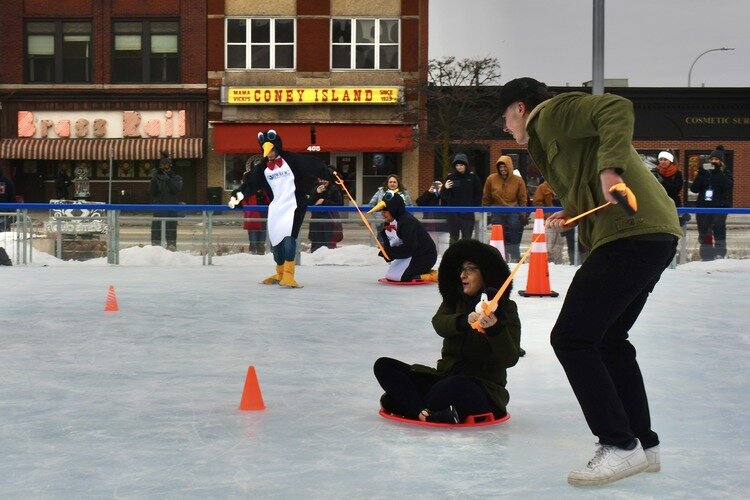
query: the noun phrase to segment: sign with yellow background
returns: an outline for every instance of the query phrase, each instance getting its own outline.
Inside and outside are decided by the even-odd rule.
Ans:
[[[377,105],[388,104],[398,104],[402,102],[403,87],[258,87],[224,87],[222,100],[223,104],[246,105],[286,105],[301,104],[308,105],[321,104],[325,105],[346,104],[373,104]]]

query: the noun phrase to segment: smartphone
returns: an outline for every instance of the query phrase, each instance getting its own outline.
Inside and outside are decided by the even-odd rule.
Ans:
[[[440,184],[440,182],[438,181],[434,181],[432,186],[435,191],[439,190]]]

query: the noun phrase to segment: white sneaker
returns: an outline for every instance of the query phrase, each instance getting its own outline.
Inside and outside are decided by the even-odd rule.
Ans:
[[[645,472],[658,472],[661,470],[660,459],[659,444],[650,448],[644,449],[645,454],[648,462],[648,466]]]
[[[594,455],[583,470],[573,471],[568,475],[568,483],[572,485],[578,485],[582,486],[607,484],[636,474],[645,470],[650,466],[640,442],[636,439],[636,447],[630,451],[613,446],[600,444]]]

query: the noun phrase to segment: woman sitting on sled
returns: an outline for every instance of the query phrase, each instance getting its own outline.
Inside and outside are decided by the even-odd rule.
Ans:
[[[510,300],[511,285],[507,286],[493,313],[484,314],[481,301],[487,302],[503,284],[510,274],[508,266],[496,248],[475,240],[460,240],[449,247],[442,259],[438,273],[438,287],[443,300],[432,319],[432,324],[437,334],[443,338],[442,355],[435,368],[417,364],[410,365],[392,358],[379,358],[374,365],[374,374],[386,393],[380,399],[384,411],[410,419],[431,422],[461,423],[470,415],[492,413],[496,419],[505,416],[509,399],[506,369],[515,365],[519,357],[521,326],[516,303]],[[484,333],[473,328],[471,324],[480,325]]]

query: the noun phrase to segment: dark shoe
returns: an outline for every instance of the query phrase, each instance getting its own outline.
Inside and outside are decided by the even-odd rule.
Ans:
[[[435,411],[431,411],[427,419],[428,422],[443,423],[451,423],[455,424],[459,423],[459,416],[454,406],[450,405],[449,407],[441,410]]]
[[[401,414],[398,410],[398,406],[388,394],[384,393],[380,398],[380,402],[381,408],[390,413]]]
[[[526,351],[522,348],[519,348],[519,357],[524,357],[526,355]]]

